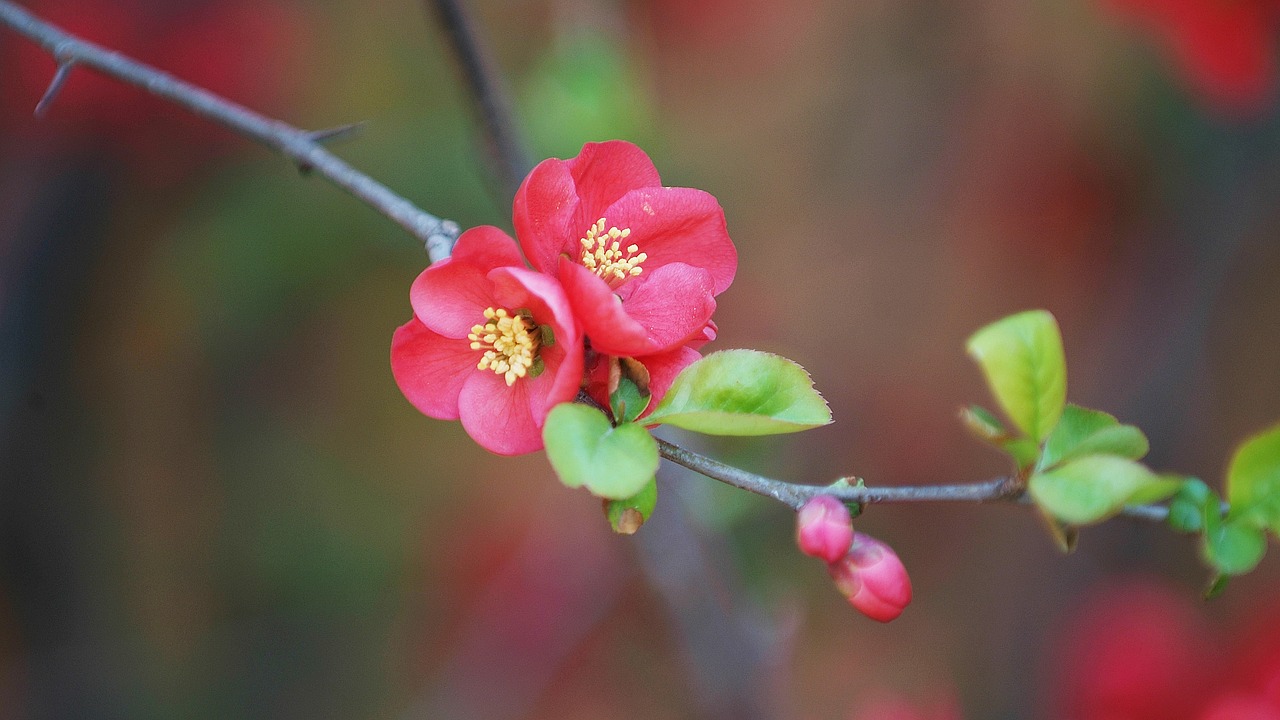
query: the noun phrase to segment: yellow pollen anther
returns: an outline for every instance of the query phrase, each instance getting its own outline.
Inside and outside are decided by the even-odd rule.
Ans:
[[[540,346],[541,335],[532,320],[520,315],[511,315],[506,309],[490,307],[483,312],[487,323],[474,325],[468,337],[471,350],[485,350],[477,365],[478,370],[490,370],[496,374],[504,376],[507,385],[512,386],[518,378],[525,377],[533,366]]]
[[[586,237],[579,240],[582,247],[581,261],[583,265],[613,286],[630,277],[642,274],[641,264],[647,259],[647,254],[639,251],[639,245],[631,244],[623,250],[621,241],[629,237],[631,232],[629,228],[621,229],[612,226],[606,231],[606,218],[601,218],[586,231]]]

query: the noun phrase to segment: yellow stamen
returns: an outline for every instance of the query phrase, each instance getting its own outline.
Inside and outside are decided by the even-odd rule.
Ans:
[[[472,350],[485,350],[477,365],[478,370],[490,370],[496,374],[504,376],[507,385],[512,386],[518,378],[525,377],[534,364],[540,345],[541,335],[537,330],[537,325],[528,318],[520,315],[511,315],[506,309],[489,307],[483,312],[487,323],[474,325],[468,337]]]
[[[639,245],[631,244],[623,249],[621,241],[629,237],[631,233],[630,228],[620,229],[612,226],[606,231],[606,218],[601,218],[586,231],[586,236],[580,240],[582,248],[581,261],[584,266],[613,286],[617,285],[627,278],[640,275],[642,271],[641,265],[647,258],[647,254],[639,251]]]

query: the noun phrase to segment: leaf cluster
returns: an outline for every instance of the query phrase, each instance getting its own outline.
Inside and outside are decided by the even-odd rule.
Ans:
[[[626,368],[611,377],[609,413],[588,404],[564,403],[552,409],[542,431],[548,457],[561,482],[570,487],[583,487],[605,500],[605,513],[616,532],[632,533],[651,514],[657,498],[654,478],[659,462],[658,445],[648,429],[661,423],[709,435],[755,436],[796,432],[831,423],[830,410],[801,366],[783,357],[753,350],[727,350],[711,354],[689,365],[678,375],[664,397],[644,418],[651,398],[642,372],[628,372]]]
[[[1016,466],[1017,480],[1042,515],[1051,534],[1065,551],[1073,548],[1079,527],[1096,524],[1119,513],[1127,506],[1168,502],[1167,523],[1177,531],[1201,534],[1202,557],[1216,574],[1210,589],[1220,590],[1226,577],[1250,572],[1264,556],[1268,533],[1280,536],[1280,424],[1243,442],[1229,463],[1226,478],[1226,502],[1202,480],[1171,473],[1158,473],[1140,462],[1150,449],[1146,436],[1135,426],[1123,424],[1110,414],[1066,403],[1066,364],[1060,332],[1054,317],[1045,310],[1032,310],[1009,316],[980,329],[968,339],[967,350],[981,368],[994,398],[1013,426],[1009,429],[991,412],[976,406],[964,409],[960,415],[969,432],[1008,455]]]

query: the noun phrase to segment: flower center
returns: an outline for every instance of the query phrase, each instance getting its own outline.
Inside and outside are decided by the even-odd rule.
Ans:
[[[474,325],[469,336],[471,350],[485,350],[476,368],[480,370],[490,370],[496,374],[504,376],[507,385],[512,386],[518,378],[525,377],[539,360],[537,356],[541,343],[542,333],[530,317],[520,314],[513,315],[505,309],[489,307],[483,312],[487,323]]]
[[[580,239],[582,248],[581,261],[584,266],[613,286],[630,277],[642,274],[641,264],[647,259],[647,254],[639,251],[639,246],[635,244],[622,247],[621,242],[630,236],[630,228],[620,230],[615,226],[605,230],[607,219],[601,218],[588,229],[584,238]]]

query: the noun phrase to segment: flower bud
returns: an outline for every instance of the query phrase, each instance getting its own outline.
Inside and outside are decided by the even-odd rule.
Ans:
[[[837,587],[849,600],[854,607],[869,618],[882,622],[888,622],[896,618],[910,602],[912,594],[910,580],[901,561],[891,548],[882,542],[862,533],[854,533],[853,542],[846,556],[827,567]]]
[[[802,552],[830,563],[837,562],[846,555],[853,541],[853,532],[850,512],[844,504],[831,495],[818,495],[809,500],[799,511],[797,517],[797,543]]]

